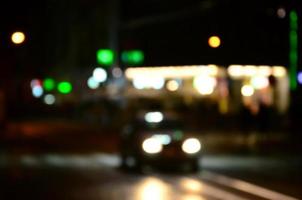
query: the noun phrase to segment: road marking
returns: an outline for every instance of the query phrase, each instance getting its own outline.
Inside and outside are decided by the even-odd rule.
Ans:
[[[191,176],[185,176],[181,175],[173,176],[167,174],[157,173],[152,173],[149,177],[154,177],[160,180],[167,185],[171,189],[172,193],[172,198],[170,199],[187,199],[183,196],[189,195],[188,196],[193,198],[187,198],[190,199],[200,199],[198,200],[206,199],[229,200],[248,200],[247,198],[243,197],[242,197],[238,194],[224,190],[224,189],[217,187],[200,180],[198,177],[194,176],[190,177]],[[168,198],[164,198],[162,199],[166,199]]]
[[[218,183],[218,184],[226,186],[241,191],[257,196],[267,199],[274,200],[298,200],[298,199],[269,189],[255,185],[251,183],[237,179],[228,177],[226,176],[211,172],[207,171],[203,171],[199,176],[203,179]]]
[[[185,189],[190,191],[192,193],[197,192],[200,194],[215,198],[215,199],[228,200],[247,200],[247,199],[226,191],[213,186],[211,186],[208,184],[203,182],[201,183],[197,180],[193,178],[185,177],[180,180],[180,183],[181,187]]]

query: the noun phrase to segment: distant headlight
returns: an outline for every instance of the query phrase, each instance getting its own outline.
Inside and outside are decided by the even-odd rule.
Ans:
[[[150,154],[154,154],[158,153],[162,151],[162,146],[161,141],[157,140],[159,139],[153,138],[149,138],[143,141],[145,142],[142,143],[142,147],[145,152]]]
[[[198,139],[194,138],[189,138],[184,141],[182,145],[182,149],[185,153],[192,154],[199,152],[201,148],[201,145]]]
[[[151,137],[155,139],[156,139],[163,145],[167,145],[171,143],[171,139],[170,135],[166,134],[156,134]]]
[[[162,113],[160,112],[149,112],[145,114],[145,121],[149,123],[158,123],[162,121],[164,117]]]

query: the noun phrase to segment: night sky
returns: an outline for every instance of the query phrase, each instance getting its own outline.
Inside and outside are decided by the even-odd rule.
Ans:
[[[147,64],[156,65],[159,63],[164,65],[175,64],[206,64],[210,63],[221,64],[278,64],[287,65],[288,55],[288,15],[283,19],[278,18],[277,13],[278,8],[283,7],[287,10],[297,7],[297,4],[278,1],[232,1],[228,0],[220,1],[199,1],[195,0],[185,1],[173,1],[175,4],[163,3],[158,0],[148,1],[148,3],[141,4],[136,0],[132,0],[126,3],[124,14],[130,23],[125,28],[126,30],[123,36],[131,41],[135,42],[146,50],[147,55],[152,55],[146,58]],[[222,45],[217,49],[211,49],[207,43],[208,37],[212,35],[217,35],[221,37],[222,41]],[[133,9],[133,4],[137,4],[137,12],[132,13]],[[153,16],[154,20],[149,16]],[[137,20],[139,18],[144,20]]]
[[[211,0],[150,0],[146,1],[136,0],[120,0],[116,7],[111,5],[113,1],[82,0],[72,1],[47,0],[45,1],[8,1],[0,7],[0,18],[1,58],[2,68],[6,65],[19,70],[19,74],[26,73],[41,74],[59,69],[66,70],[89,67],[96,64],[95,53],[98,48],[110,48],[113,39],[112,30],[116,33],[116,46],[119,51],[130,49],[142,49],[145,53],[145,65],[175,65],[198,64],[255,64],[288,65],[288,14],[282,19],[277,17],[277,9],[283,6],[287,12],[295,8],[301,17],[301,8],[296,1],[259,0],[251,1]],[[17,47],[10,43],[9,36],[14,30],[23,30],[27,35],[27,40],[24,45]],[[213,49],[208,46],[207,41],[210,35],[217,35],[221,37],[222,44],[218,49]],[[116,21],[116,26],[112,26],[112,20]]]

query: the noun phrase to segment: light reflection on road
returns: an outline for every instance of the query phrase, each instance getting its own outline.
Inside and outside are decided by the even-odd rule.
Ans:
[[[140,183],[138,184],[137,189],[135,192],[136,194],[136,200],[164,200],[171,199],[168,197],[171,197],[171,189],[169,186],[159,179],[154,177],[149,177],[145,179]]]
[[[180,200],[206,200],[206,199],[198,195],[194,194],[186,194],[188,195],[184,195]]]
[[[194,193],[200,193],[202,190],[203,189],[202,184],[201,182],[191,179],[187,178],[182,178],[180,181],[180,183],[181,187],[182,187],[188,191]]]
[[[169,177],[165,176],[150,176],[145,178],[136,185],[133,192],[135,196],[135,200],[196,200],[215,199],[238,200],[244,200],[246,199],[230,192],[215,187],[203,182],[199,179],[178,175]]]

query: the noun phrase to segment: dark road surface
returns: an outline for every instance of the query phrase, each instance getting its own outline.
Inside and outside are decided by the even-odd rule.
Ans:
[[[7,134],[8,138],[4,140],[0,147],[0,199],[52,199],[107,200],[189,200],[213,200],[220,199],[233,200],[250,199],[254,200],[263,199],[286,200],[302,199],[302,178],[300,170],[302,169],[302,157],[293,155],[278,157],[274,157],[266,155],[257,155],[207,154],[199,161],[203,169],[196,173],[155,170],[146,169],[141,173],[123,171],[119,169],[119,158],[117,154],[117,145],[116,136],[109,134],[105,130],[81,128],[81,125],[68,127],[63,123],[56,123],[55,126],[35,124],[16,126],[16,130],[22,130],[22,133],[12,132]]]
[[[211,156],[204,158],[203,164],[205,169],[198,173],[164,172],[153,170],[148,170],[142,173],[128,172],[122,171],[118,168],[119,164],[119,157],[113,154],[104,154],[96,153],[94,154],[79,155],[63,154],[11,155],[2,155],[0,159],[1,165],[1,199],[109,199],[157,200],[166,199],[180,200],[227,199],[233,200],[250,199],[275,199],[290,200],[295,198],[243,181],[235,179],[209,171],[207,168],[214,168],[220,166],[219,162],[225,162],[225,168],[231,167],[231,157],[224,157],[216,158]],[[245,161],[246,165],[262,161],[259,159]],[[267,166],[270,162],[265,162]]]

